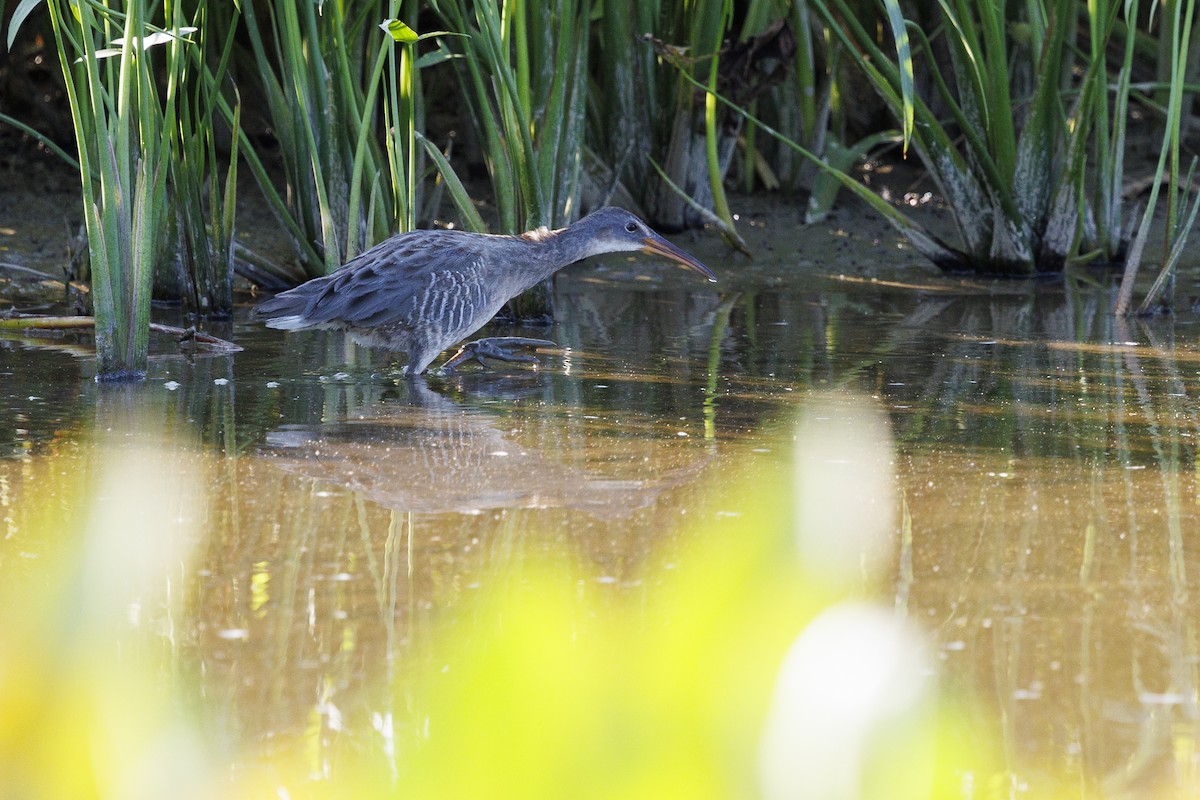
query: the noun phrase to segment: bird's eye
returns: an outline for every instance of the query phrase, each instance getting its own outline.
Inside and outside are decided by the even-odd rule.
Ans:
[[[630,221],[625,225],[625,230],[630,233],[635,233],[638,227],[635,222]]]

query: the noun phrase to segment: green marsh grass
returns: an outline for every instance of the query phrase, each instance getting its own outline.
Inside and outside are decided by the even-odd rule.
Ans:
[[[713,220],[734,242],[738,241],[723,187],[736,140],[737,115],[723,113],[708,91],[716,89],[720,74],[721,53],[732,26],[733,4],[727,0],[702,0],[698,3],[658,0],[630,8],[609,2],[601,6],[600,28],[603,51],[598,63],[605,89],[592,97],[590,141],[601,159],[615,175],[612,185],[603,188],[608,196],[618,181],[647,218],[668,230],[677,230]],[[683,73],[701,86],[701,91],[678,73]]]
[[[505,0],[499,4],[470,2],[466,0],[434,0],[432,5],[451,31],[463,35],[443,38],[439,43],[458,69],[459,82],[470,111],[470,117],[483,148],[501,232],[515,233],[539,226],[560,227],[574,221],[580,214],[580,184],[587,103],[591,0],[554,0],[549,7],[524,0]]]
[[[1164,227],[1163,256],[1158,274],[1136,311],[1141,314],[1150,313],[1158,307],[1173,308],[1173,291],[1177,266],[1200,209],[1200,195],[1193,190],[1196,171],[1195,157],[1185,174],[1182,170],[1181,154],[1184,125],[1184,86],[1189,64],[1194,64],[1198,42],[1192,40],[1195,2],[1172,4],[1159,10],[1164,33],[1159,44],[1167,50],[1170,79],[1163,88],[1168,97],[1163,122],[1163,137],[1149,198],[1127,259],[1124,276],[1113,311],[1121,316],[1130,312],[1134,285],[1157,205],[1160,190],[1165,182],[1167,191]],[[1138,3],[1132,2],[1134,16]],[[1128,77],[1124,89],[1128,92]]]
[[[590,97],[589,143],[617,178],[602,188],[601,197],[612,197],[615,184],[652,220],[671,230],[705,221],[714,224],[736,247],[745,247],[736,230],[725,189],[736,146],[740,144],[742,188],[749,190],[758,182],[771,191],[785,181],[787,188],[812,187],[813,219],[831,207],[838,185],[804,161],[792,159],[793,151],[785,146],[769,148],[755,120],[760,115],[815,154],[840,158],[846,167],[877,140],[873,138],[859,146],[840,147],[827,131],[831,113],[839,109],[832,79],[836,49],[823,42],[823,33],[805,4],[749,3],[734,20],[732,3],[710,0],[698,4],[671,2],[638,4],[632,15],[623,7],[606,3],[599,22],[603,53],[598,65],[605,90]],[[721,96],[730,96],[748,115],[726,109]],[[775,63],[793,41],[795,46],[790,63]],[[755,98],[740,103],[738,95]]]
[[[180,5],[133,4],[122,10],[94,1],[72,5],[70,14],[58,3],[47,3],[75,130],[79,160],[67,159],[80,173],[88,238],[100,379],[138,377],[146,367],[150,294],[169,300],[181,300],[201,316],[227,316],[232,310],[233,246],[237,143],[225,158],[214,120],[218,106],[224,103],[220,81],[232,56],[237,16],[209,15],[202,5],[188,18]],[[41,2],[22,2],[10,22],[10,43],[27,17]],[[221,164],[228,164],[224,181],[219,176]]]
[[[706,219],[736,238],[725,190],[740,142],[742,183],[809,187],[811,221],[828,209],[839,187],[848,188],[881,212],[939,267],[993,274],[1033,275],[1083,263],[1127,263],[1121,310],[1133,308],[1133,288],[1155,210],[1164,211],[1168,235],[1155,286],[1140,307],[1146,311],[1168,293],[1197,206],[1181,191],[1188,171],[1179,154],[1186,123],[1187,65],[1195,61],[1194,5],[1046,0],[1004,7],[978,0],[946,0],[928,8],[917,25],[897,1],[816,0],[806,3],[659,0],[630,7],[587,0],[556,0],[548,8],[522,1],[438,0],[430,5],[449,30],[416,35],[418,4],[391,0],[381,31],[379,6],[358,2],[328,4],[138,4],[123,16],[97,0],[68,4],[21,0],[14,9],[8,40],[36,8],[54,8],[62,69],[67,74],[94,260],[101,265],[95,293],[104,352],[138,353],[146,281],[174,280],[172,292],[201,314],[226,314],[231,306],[236,180],[249,168],[297,252],[299,268],[277,265],[269,278],[282,285],[331,270],[387,236],[423,223],[426,178],[435,173],[469,229],[485,228],[478,207],[493,201],[497,228],[505,232],[568,224],[588,201],[631,205],[668,230]],[[898,141],[926,167],[955,222],[956,240],[946,242],[861,186],[848,171],[868,151]],[[489,196],[472,196],[455,173],[456,161],[425,133],[424,68],[453,69],[491,181]],[[722,82],[733,51],[782,22],[796,44],[785,79],[746,100]],[[1134,105],[1163,120],[1163,155],[1144,215],[1121,198]],[[860,70],[895,120],[897,131],[850,132],[844,74]],[[135,17],[147,35],[190,27],[198,31],[142,50],[115,48],[92,67],[81,59],[118,39]],[[263,109],[278,156],[247,135],[241,99]],[[519,314],[546,314],[550,304],[544,286]],[[1137,87],[1133,73],[1156,68],[1160,80]],[[0,116],[24,131],[36,134],[26,122]],[[106,355],[105,374],[123,371]]]
[[[174,28],[189,26],[196,30],[196,44],[176,40],[167,44],[172,62],[182,64],[174,78],[179,84],[169,90],[179,94],[178,122],[171,130],[173,156],[170,161],[169,194],[174,226],[171,230],[176,258],[164,258],[160,270],[177,265],[178,292],[189,308],[203,317],[229,317],[233,309],[233,297],[235,216],[242,108],[240,101],[235,98],[228,142],[220,132],[220,109],[225,105],[222,82],[231,62],[239,15],[235,9],[230,17],[212,13],[208,4],[198,4],[193,20],[184,20],[181,5],[172,4]],[[220,152],[228,143],[229,153]]]
[[[274,135],[278,141],[285,191],[278,191],[262,157],[243,139],[246,162],[299,255],[305,276],[327,273],[388,236],[414,226],[420,200],[415,176],[418,152],[412,143],[421,112],[418,75],[408,49],[379,26],[378,8],[374,4],[350,2],[322,14],[316,3],[244,5],[244,22]],[[400,2],[393,0],[388,9],[391,20],[400,16]]]
[[[91,268],[99,380],[141,378],[147,365],[149,312],[155,261],[166,248],[167,179],[172,155],[172,134],[178,118],[177,107],[179,78],[185,62],[179,51],[154,45],[182,44],[178,35],[151,26],[151,7],[143,0],[135,0],[120,11],[90,0],[68,6],[57,0],[47,0],[58,46],[77,141]],[[154,59],[160,58],[168,75],[166,95],[159,97]]]
[[[696,19],[701,21],[715,19],[720,19],[720,27],[700,23],[701,30],[693,34],[697,42],[710,45],[707,73],[707,90],[704,95],[704,124],[705,164],[707,169],[708,187],[712,200],[713,212],[728,240],[748,253],[745,243],[736,235],[733,217],[724,189],[725,175],[732,152],[722,157],[722,132],[718,128],[718,103],[714,94],[718,86],[720,62],[720,49],[726,30],[732,25],[733,7],[732,0],[722,0],[719,11],[715,8],[696,8]]]
[[[1049,38],[1042,47],[1008,38],[1004,9],[989,3],[941,4],[943,33],[951,57],[944,76],[924,33],[906,25],[896,2],[886,4],[891,32],[890,51],[878,43],[874,31],[860,23],[845,0],[814,3],[823,20],[886,103],[951,209],[960,238],[960,249],[939,244],[936,254],[925,253],[943,267],[1002,273],[1033,273],[1040,268],[1061,269],[1061,259],[1041,260],[1040,234],[1052,185],[1049,158],[1057,144],[1057,89],[1061,82],[1061,59],[1067,31],[1073,30],[1072,4],[1064,1],[1042,9],[1051,20]],[[952,119],[941,121],[924,99],[915,95],[908,33],[916,33],[916,49],[925,56],[921,66],[929,68]],[[1035,89],[1027,72],[1009,72],[1030,59],[1040,59],[1031,72],[1038,77]],[[1019,131],[1013,102],[1028,102],[1023,130]],[[961,127],[964,149],[960,149],[950,125]],[[948,74],[957,76],[958,97],[949,90]]]
[[[1072,0],[1045,0],[1025,6],[1025,13],[986,2],[939,3],[940,25],[936,30],[948,54],[948,63],[942,64],[927,33],[904,19],[897,2],[884,3],[894,36],[889,50],[878,42],[874,31],[858,22],[847,0],[820,0],[812,5],[888,106],[952,211],[960,243],[929,248],[927,233],[913,243],[941,267],[995,274],[1022,275],[1059,271],[1068,264],[1087,261],[1120,262],[1127,244],[1119,196],[1128,121],[1128,88],[1138,4],[1099,2],[1084,6]],[[949,116],[943,119],[911,88],[914,62],[927,71]],[[1085,52],[1074,47],[1076,21],[1084,18],[1090,45]],[[1114,46],[1123,58],[1111,68],[1106,55]],[[1120,21],[1127,36],[1114,36]],[[913,55],[906,55],[911,34]],[[1182,85],[1182,70],[1173,79]]]

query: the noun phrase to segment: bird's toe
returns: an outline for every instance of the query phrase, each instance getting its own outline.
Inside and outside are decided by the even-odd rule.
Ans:
[[[492,337],[465,343],[439,370],[443,372],[450,372],[460,365],[469,361],[475,361],[486,367],[486,359],[508,362],[537,363],[537,358],[533,354],[518,352],[523,348],[533,349],[541,347],[556,347],[556,343],[550,340],[524,337]]]

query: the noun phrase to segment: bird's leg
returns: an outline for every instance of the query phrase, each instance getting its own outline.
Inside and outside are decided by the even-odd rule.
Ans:
[[[438,370],[443,373],[452,371],[461,364],[473,360],[486,366],[484,358],[508,362],[537,362],[536,357],[530,354],[514,352],[514,348],[556,347],[556,343],[550,340],[521,337],[489,337],[462,344],[461,348]]]

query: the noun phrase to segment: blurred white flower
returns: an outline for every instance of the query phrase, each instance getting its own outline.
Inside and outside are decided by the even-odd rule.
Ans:
[[[887,418],[872,398],[849,395],[820,395],[811,399],[802,410],[796,433],[794,487],[797,545],[807,569],[843,582],[874,573],[890,561],[897,518],[893,444]]]
[[[858,603],[838,605],[822,613],[799,635],[786,656],[777,679],[759,753],[759,783],[765,800],[849,800],[872,797],[927,797],[933,758],[899,758],[903,776],[895,774],[898,753],[920,754],[932,742],[929,728],[923,727],[933,699],[933,687],[920,636],[889,610]],[[882,785],[888,788],[886,796],[871,789]]]

